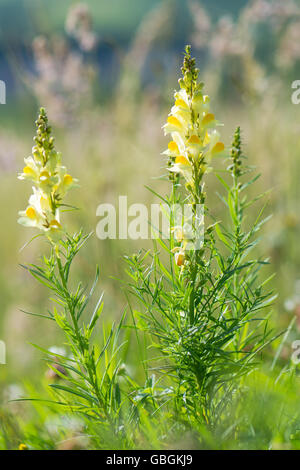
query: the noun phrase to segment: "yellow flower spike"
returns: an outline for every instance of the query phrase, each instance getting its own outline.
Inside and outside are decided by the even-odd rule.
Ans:
[[[216,129],[217,123],[215,116],[209,109],[210,105],[210,101],[209,96],[203,94],[203,84],[198,81],[198,70],[195,66],[195,60],[191,58],[189,45],[187,47],[182,70],[183,74],[183,78],[179,80],[180,86],[180,90],[174,93],[175,104],[172,108],[166,123],[163,127],[165,134],[171,134],[172,140],[164,154],[169,156],[168,167],[168,171],[182,175],[185,180],[189,183],[190,187],[194,187],[197,180],[197,191],[200,194],[196,201],[204,201],[205,194],[201,194],[203,186],[201,183],[203,177],[209,170],[208,165],[213,155],[224,151],[224,146],[220,141],[220,136]],[[201,158],[202,165],[197,164]],[[196,195],[190,194],[191,198]]]
[[[39,116],[36,122],[37,128],[36,144],[32,150],[32,156],[25,158],[25,165],[23,173],[17,177],[22,180],[28,179],[34,181],[33,192],[29,198],[28,208],[24,211],[20,211],[18,222],[23,225],[29,227],[37,228],[43,232],[52,242],[57,243],[62,235],[63,230],[60,222],[59,209],[62,204],[62,200],[68,190],[76,184],[77,180],[67,173],[66,169],[61,163],[61,155],[55,149],[53,139],[45,110],[41,108]]]

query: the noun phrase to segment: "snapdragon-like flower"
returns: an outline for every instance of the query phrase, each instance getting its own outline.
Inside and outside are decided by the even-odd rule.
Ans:
[[[190,46],[187,46],[182,71],[184,76],[179,81],[181,89],[175,93],[175,103],[171,110],[166,123],[163,127],[166,135],[170,134],[172,139],[169,143],[168,148],[164,153],[169,157],[169,164],[168,169],[172,172],[178,173],[182,175],[188,183],[194,185],[199,183],[205,171],[207,170],[213,156],[224,150],[224,145],[220,140],[220,135],[216,128],[218,124],[214,115],[210,110],[210,100],[208,96],[203,93],[203,83],[198,83],[198,70],[195,66],[195,59],[191,58],[190,51]]]
[[[179,225],[177,226],[172,227],[171,231],[173,234],[174,239],[178,246],[175,246],[172,250],[173,255],[174,253],[175,264],[178,266],[184,266],[185,260],[186,259],[185,252],[190,241],[190,233],[183,226]]]
[[[37,129],[37,133],[34,138],[35,144],[32,150],[32,155],[24,159],[25,165],[23,172],[19,174],[18,179],[33,182],[33,193],[29,198],[28,205],[25,210],[19,212],[20,217],[17,221],[24,226],[37,228],[42,231],[53,241],[57,241],[60,237],[63,230],[60,219],[60,213],[59,209],[62,204],[62,200],[70,188],[77,184],[77,180],[67,173],[66,168],[61,165],[61,154],[55,150],[54,139],[51,135],[51,129],[48,123],[48,119],[44,108],[41,108],[39,116],[36,122]]]

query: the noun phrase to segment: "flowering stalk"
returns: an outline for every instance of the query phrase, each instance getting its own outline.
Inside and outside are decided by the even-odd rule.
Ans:
[[[56,150],[45,110],[41,108],[37,122],[37,134],[31,156],[25,159],[25,166],[18,179],[33,182],[33,193],[30,197],[28,206],[25,211],[20,212],[19,222],[25,226],[38,228],[49,239],[51,247],[50,256],[44,256],[42,266],[32,264],[25,268],[40,282],[55,294],[53,311],[49,310],[47,315],[36,315],[55,322],[63,332],[71,354],[57,356],[56,352],[46,351],[50,367],[59,383],[50,383],[51,388],[59,398],[59,403],[73,410],[114,427],[117,422],[120,405],[121,393],[117,383],[119,360],[115,356],[117,347],[117,338],[122,324],[122,320],[115,334],[113,326],[101,352],[90,340],[100,315],[103,307],[102,294],[92,312],[89,322],[85,324],[82,319],[96,286],[99,275],[98,266],[94,283],[87,296],[80,282],[75,290],[71,289],[69,279],[73,260],[89,237],[80,231],[72,236],[68,235],[60,220],[60,209],[63,205],[63,198],[71,187],[78,183],[71,177],[61,162],[61,156]],[[68,396],[77,397],[76,402],[69,405]],[[105,358],[105,366],[101,373],[100,363]],[[111,359],[108,354],[112,338]]]
[[[268,280],[259,281],[260,268],[267,262],[251,258],[251,248],[256,245],[255,234],[262,227],[261,212],[248,232],[244,226],[245,213],[254,201],[247,201],[246,189],[257,179],[243,183],[239,179],[247,173],[241,163],[241,147],[240,130],[237,129],[233,142],[229,166],[224,177],[233,176],[233,185],[219,177],[226,194],[221,198],[232,223],[228,229],[225,224],[228,217],[222,213],[222,222],[216,222],[216,216],[205,206],[206,219],[210,218],[215,222],[204,230],[201,249],[189,249],[187,236],[182,227],[174,225],[173,232],[177,246],[173,250],[173,240],[171,236],[170,246],[159,240],[160,246],[168,253],[175,252],[175,270],[172,257],[170,265],[166,265],[157,249],[153,253],[139,254],[127,259],[130,269],[131,281],[129,285],[132,292],[141,303],[141,310],[135,309],[142,328],[149,333],[149,344],[161,351],[160,374],[166,381],[166,393],[173,404],[176,417],[181,420],[183,409],[187,420],[192,426],[197,422],[211,426],[219,421],[238,386],[238,379],[252,369],[255,357],[268,342],[267,316],[261,313],[272,302],[271,292],[264,292]],[[182,70],[184,76],[179,81],[182,90],[175,93],[175,102],[164,128],[165,134],[171,134],[172,140],[164,153],[168,156],[168,168],[171,174],[178,175],[173,181],[171,201],[178,201],[180,177],[185,180],[185,197],[192,209],[194,222],[197,214],[196,206],[205,203],[204,178],[213,157],[224,151],[224,144],[220,141],[216,119],[209,109],[209,98],[203,94],[203,84],[198,82],[198,71],[187,47]],[[195,238],[197,227],[196,222],[193,227]]]
[[[17,221],[24,226],[37,228],[43,232],[54,243],[60,239],[64,231],[60,219],[60,209],[64,197],[71,187],[77,184],[77,180],[67,173],[66,167],[62,166],[61,161],[61,154],[55,150],[54,139],[51,135],[51,131],[45,109],[41,108],[40,113],[36,122],[37,133],[34,138],[35,144],[32,150],[32,155],[25,159],[25,166],[22,173],[17,177],[21,180],[26,180],[33,183],[33,194],[30,196],[27,208],[23,211],[19,212],[20,217]]]
[[[213,156],[224,151],[224,145],[220,140],[220,135],[216,128],[218,124],[214,115],[210,111],[210,101],[209,96],[203,93],[203,83],[198,80],[199,71],[195,65],[195,59],[191,57],[191,47],[187,45],[182,70],[183,77],[179,79],[180,91],[175,92],[175,103],[164,127],[165,135],[170,134],[172,139],[168,144],[168,148],[164,153],[168,158],[168,170],[173,173],[182,175],[186,182],[187,197],[196,218],[197,206],[205,204],[205,196],[203,178],[206,172],[211,170],[209,166]],[[185,256],[185,248],[187,244],[184,233],[179,236],[180,247],[175,247],[175,263],[180,266],[184,264]],[[194,219],[193,225],[196,232],[198,226]]]

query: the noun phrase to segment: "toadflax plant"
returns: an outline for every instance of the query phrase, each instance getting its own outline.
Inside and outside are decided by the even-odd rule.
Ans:
[[[268,314],[266,309],[274,297],[264,289],[269,279],[263,279],[259,271],[267,261],[252,258],[251,251],[258,241],[256,237],[263,223],[261,210],[251,226],[247,227],[246,218],[247,210],[258,198],[252,200],[247,197],[247,188],[257,179],[248,177],[250,170],[243,164],[240,129],[237,128],[227,160],[227,169],[222,177],[218,176],[226,193],[220,197],[224,205],[221,222],[207,205],[204,185],[205,177],[217,155],[226,154],[217,129],[218,123],[210,110],[209,97],[203,93],[204,86],[198,79],[199,72],[187,46],[182,70],[183,76],[179,81],[180,90],[175,92],[175,103],[164,127],[165,134],[171,136],[167,151],[167,166],[172,187],[169,198],[160,197],[170,208],[169,213],[171,229],[169,244],[160,239],[156,241],[154,252],[141,253],[127,258],[131,280],[128,285],[140,305],[135,311],[137,327],[144,330],[151,347],[160,352],[152,358],[153,366],[157,371],[161,398],[157,406],[174,406],[176,419],[213,426],[224,415],[233,393],[237,393],[238,379],[252,370],[257,363],[258,355],[270,340],[267,325]],[[172,208],[178,203],[190,205],[192,214],[192,236],[186,237],[185,224],[176,225]],[[197,208],[199,204],[204,206],[205,223],[204,229],[197,221]],[[199,238],[198,230],[203,230],[203,240],[199,247],[193,242]]]
[[[120,390],[117,382],[120,358],[117,354],[119,347],[117,341],[122,321],[116,329],[112,328],[108,335],[104,335],[104,343],[102,348],[98,345],[94,345],[91,338],[103,307],[102,295],[91,312],[87,323],[83,318],[96,287],[100,271],[97,267],[95,280],[89,294],[86,289],[80,282],[74,291],[70,286],[70,279],[72,264],[77,254],[89,237],[80,232],[70,236],[62,223],[60,215],[61,208],[65,206],[64,197],[69,189],[78,183],[67,172],[66,168],[61,163],[61,155],[56,151],[45,111],[42,107],[36,123],[37,133],[31,157],[25,159],[25,167],[19,176],[20,180],[29,180],[34,186],[27,208],[20,213],[19,223],[28,227],[35,227],[48,239],[50,247],[50,256],[43,256],[41,265],[32,264],[26,267],[33,277],[54,293],[53,310],[46,315],[36,315],[56,323],[63,332],[68,350],[66,354],[40,348],[46,355],[56,381],[50,385],[54,394],[54,403],[81,414],[112,426],[117,426],[121,401]]]

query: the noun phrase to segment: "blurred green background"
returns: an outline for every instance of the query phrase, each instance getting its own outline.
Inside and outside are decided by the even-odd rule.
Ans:
[[[156,201],[145,185],[163,193],[169,189],[157,177],[164,173],[162,152],[167,145],[161,128],[169,111],[180,70],[180,64],[185,44],[191,43],[216,116],[225,124],[221,134],[228,147],[236,125],[241,125],[244,139],[244,152],[262,175],[256,190],[266,191],[270,189],[268,211],[273,217],[266,227],[260,251],[271,258],[271,271],[277,272],[273,287],[280,293],[273,314],[274,327],[279,330],[287,326],[296,314],[297,321],[281,354],[282,364],[290,358],[292,341],[300,338],[300,264],[299,241],[300,229],[299,206],[300,148],[299,125],[300,107],[291,103],[292,82],[300,78],[300,2],[294,1],[195,0],[97,0],[80,3],[74,1],[0,0],[0,79],[5,81],[7,89],[6,105],[0,105],[0,183],[1,213],[0,256],[0,338],[7,344],[7,365],[0,365],[0,396],[6,400],[13,384],[21,384],[29,379],[39,383],[47,368],[29,342],[37,343],[44,347],[60,346],[62,339],[41,320],[26,316],[20,309],[41,313],[46,312],[49,294],[35,283],[18,264],[34,262],[47,247],[44,242],[36,240],[20,252],[21,248],[35,233],[17,225],[17,213],[26,206],[31,187],[17,180],[17,173],[23,169],[23,158],[30,155],[35,128],[34,123],[39,105],[46,106],[56,139],[56,143],[72,175],[79,177],[81,187],[70,194],[68,201],[81,209],[65,216],[70,231],[83,227],[86,232],[97,229],[96,207],[103,202],[117,203],[119,195],[127,194],[129,203]],[[76,277],[91,281],[97,262],[101,269],[101,290],[105,290],[105,318],[109,321],[120,316],[126,301],[117,278],[124,278],[123,254],[149,244],[129,241],[100,241],[94,236],[78,258]],[[217,213],[221,206],[215,194],[220,188],[213,174],[208,176],[207,193]],[[223,162],[218,160],[215,164],[217,169],[225,168]]]

